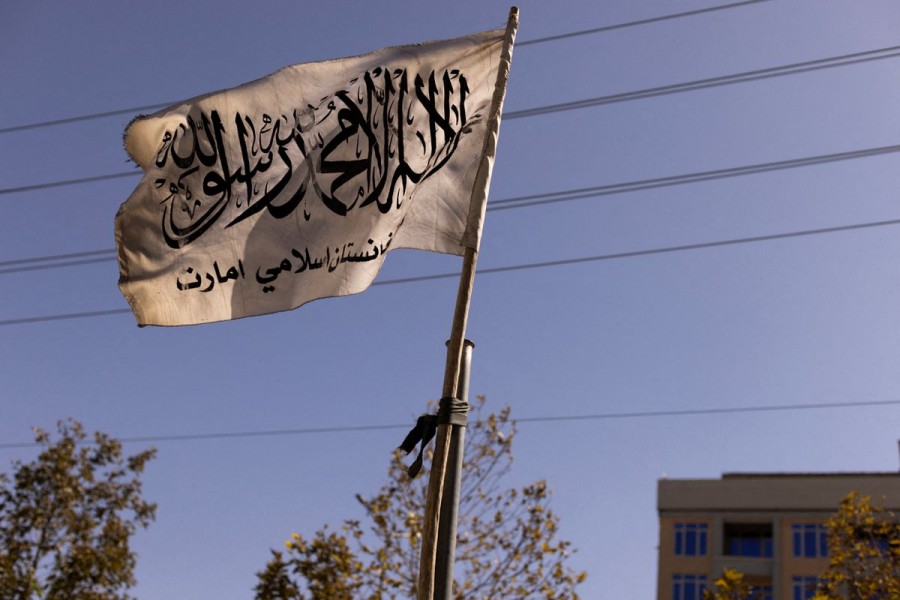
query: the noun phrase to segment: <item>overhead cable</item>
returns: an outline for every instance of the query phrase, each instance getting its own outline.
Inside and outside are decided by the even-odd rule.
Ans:
[[[589,35],[676,19],[688,17],[770,1],[771,0],[747,0],[739,2],[638,20],[584,30],[577,31],[517,42],[515,47],[520,48],[565,39]],[[127,114],[133,115],[156,110],[178,103],[173,101],[100,112],[70,117],[0,128],[0,134],[9,133],[99,119]]]
[[[850,54],[807,62],[681,83],[629,92],[549,105],[504,113],[503,120],[512,120],[592,107],[621,102],[632,101],[659,96],[692,91],[774,77],[784,76],[890,58],[900,57],[900,45],[882,49]],[[143,174],[138,168],[130,171],[26,185],[9,188],[0,188],[0,195],[35,191],[58,187],[90,183],[126,177],[135,177]]]
[[[665,187],[695,183],[735,177],[871,157],[900,152],[900,144],[844,152],[698,172],[612,184],[520,196],[489,201],[487,211],[501,211],[591,198]],[[107,249],[1,261],[0,275],[76,266],[115,261],[115,248]]]
[[[39,257],[26,258],[4,261],[0,261],[0,267],[25,264],[78,258],[97,255],[115,253],[115,248],[108,249],[76,252],[62,254],[50,255]]]
[[[800,404],[739,406],[733,407],[676,409],[590,414],[523,417],[509,419],[513,424],[532,423],[585,422],[590,421],[674,417],[728,415],[737,414],[835,409],[853,409],[879,407],[900,406],[900,400],[874,400],[851,402],[828,402]],[[291,428],[287,429],[151,435],[116,438],[123,443],[154,443],[180,441],[199,441],[291,436],[395,430],[408,429],[409,423],[397,424]],[[36,442],[0,443],[0,450],[35,448],[44,446]],[[91,441],[84,441],[79,445],[92,445]]]
[[[2,189],[0,189],[0,195],[43,190],[52,188],[104,181],[128,177],[136,177],[144,174],[139,170],[133,169],[129,171],[71,179],[54,181]]]
[[[900,46],[885,48],[843,55],[739,73],[644,89],[625,93],[609,95],[521,110],[503,113],[503,120],[517,119],[617,103],[705,89],[722,86],[787,76],[893,58],[900,56]]]
[[[895,153],[900,152],[900,144],[880,147],[793,159],[698,172],[658,178],[580,188],[565,191],[526,195],[489,202],[487,210],[492,211],[508,210],[630,192],[710,181],[728,178],[818,165]]]
[[[799,231],[683,245],[557,260],[479,269],[476,276],[526,270],[572,265],[685,251],[786,239],[890,226],[900,225],[900,219],[889,220]],[[93,311],[1,320],[0,326],[6,326],[75,319],[89,318],[131,313],[128,308]],[[460,276],[460,272],[450,272],[437,274],[375,281],[372,286],[412,283],[445,279],[454,279]]]
[[[681,83],[629,92],[549,105],[516,111],[508,111],[503,116],[503,120],[512,120],[592,107],[621,102],[631,101],[671,94],[686,92],[780,76],[793,75],[810,71],[837,67],[900,56],[900,45],[888,48],[856,53],[801,63]],[[141,170],[134,169],[130,171],[26,185],[9,188],[0,188],[0,195],[28,192],[58,187],[96,182],[126,177],[135,177],[142,174]]]
[[[589,35],[656,23],[736,8],[754,4],[759,4],[771,0],[748,0],[739,2],[683,12],[637,20],[595,28],[527,40],[515,44],[517,49],[521,47]]]

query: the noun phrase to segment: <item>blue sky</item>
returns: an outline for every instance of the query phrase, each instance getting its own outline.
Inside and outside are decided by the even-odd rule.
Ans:
[[[475,347],[471,390],[525,418],[900,400],[899,227],[888,226],[482,275],[476,279],[469,331]],[[33,425],[47,428],[68,415],[119,437],[410,423],[439,394],[456,287],[454,279],[374,287],[360,296],[314,302],[296,311],[198,327],[138,329],[129,314],[21,323],[27,318],[128,308],[117,288],[117,264],[110,261],[68,267],[0,273],[0,444],[27,442]],[[0,128],[179,100],[260,77],[288,64],[358,54],[380,47],[452,37],[503,25],[510,6],[492,1],[328,3],[284,2],[12,2],[0,7]],[[895,471],[898,405],[521,423],[511,486],[546,478],[552,486],[562,534],[579,549],[572,566],[589,571],[584,598],[641,599],[655,594],[657,527],[654,494],[658,477],[715,477],[726,471]],[[787,76],[504,121],[490,198],[508,198],[892,146],[900,133],[900,57]],[[246,598],[269,552],[289,535],[361,515],[353,496],[379,487],[389,456],[406,431],[396,430],[156,443],[160,456],[147,470],[145,493],[160,505],[157,523],[137,536],[139,596],[142,600]],[[898,220],[899,156],[885,155],[488,213],[478,268],[487,269]],[[517,48],[506,103],[509,112],[897,46],[900,5],[888,0],[773,0],[710,13]],[[137,177],[1,194],[0,262],[113,248],[113,215],[138,181]],[[0,133],[0,190],[131,170],[120,137],[133,113],[63,125]],[[561,2],[521,2],[520,41],[715,6],[710,1]],[[378,280],[454,272],[460,258],[399,250],[390,255]],[[5,448],[0,461],[31,457],[34,450]]]

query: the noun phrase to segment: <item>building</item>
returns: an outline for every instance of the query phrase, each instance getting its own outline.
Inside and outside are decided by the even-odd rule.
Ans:
[[[658,485],[659,539],[658,600],[702,600],[702,589],[711,586],[725,568],[733,568],[745,574],[749,583],[759,590],[754,600],[804,600],[809,597],[818,575],[828,567],[825,521],[837,510],[841,500],[852,490],[869,496],[877,503],[882,500],[885,508],[900,514],[900,473],[769,473],[749,474],[733,473],[715,479],[659,480]]]

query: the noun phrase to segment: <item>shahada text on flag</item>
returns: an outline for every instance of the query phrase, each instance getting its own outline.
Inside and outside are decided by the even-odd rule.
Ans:
[[[372,283],[389,250],[405,247],[460,255],[479,244],[515,28],[511,27],[451,40],[384,49],[363,56],[292,66],[236,88],[206,95],[134,120],[127,128],[124,141],[129,154],[144,171],[144,177],[115,217],[121,288],[141,325],[182,325],[233,319],[295,308],[314,299],[359,293]]]

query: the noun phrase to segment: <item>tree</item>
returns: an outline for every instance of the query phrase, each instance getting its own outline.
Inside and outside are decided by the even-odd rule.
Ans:
[[[42,448],[37,458],[30,463],[12,462],[12,475],[0,472],[0,594],[4,600],[27,600],[34,597],[57,600],[77,598],[81,600],[116,600],[129,598],[125,591],[136,583],[133,574],[136,558],[128,541],[138,526],[146,528],[154,518],[156,506],[142,499],[140,476],[147,462],[155,456],[153,448],[129,457],[123,456],[121,443],[102,433],[93,433],[93,443],[86,442],[88,436],[80,423],[69,420],[58,423],[58,440],[53,441],[47,432],[35,429],[35,440]]]
[[[842,500],[838,511],[827,523],[828,531],[829,568],[820,576],[819,588],[813,600],[874,600],[900,598],[900,528],[894,514],[880,507],[873,506],[870,498],[853,492]]]
[[[462,599],[544,598],[548,600],[577,599],[576,587],[587,577],[585,572],[578,573],[565,565],[573,550],[570,542],[558,538],[558,516],[547,506],[552,493],[543,479],[520,489],[502,487],[503,479],[510,471],[515,430],[508,408],[479,419],[485,398],[477,398],[467,428],[455,566],[454,597]],[[309,539],[295,533],[285,542],[287,556],[275,551],[265,570],[257,573],[256,600],[350,600],[360,598],[379,600],[415,597],[427,477],[409,480],[402,455],[398,450],[390,461],[387,482],[372,497],[356,496],[366,515],[366,526],[355,520],[346,520],[338,533],[323,527]]]
[[[704,590],[703,596],[704,600],[747,600],[751,598],[752,588],[744,579],[744,574],[734,569],[729,569],[725,568],[723,572],[722,576],[714,582],[714,590]]]

